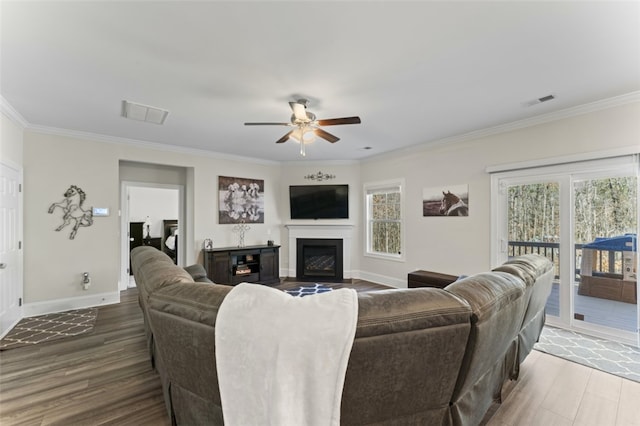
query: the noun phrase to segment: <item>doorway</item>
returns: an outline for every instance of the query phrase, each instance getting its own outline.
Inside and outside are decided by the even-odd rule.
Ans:
[[[184,223],[183,219],[184,203],[184,189],[183,185],[160,184],[123,181],[121,190],[122,196],[122,233],[124,237],[122,243],[122,253],[120,290],[135,286],[135,281],[131,272],[129,253],[132,249],[140,245],[148,245],[166,253],[176,264],[183,265],[183,252],[179,248],[180,225]]]
[[[513,256],[528,253],[538,253],[552,260],[555,270],[555,278],[552,291],[546,306],[548,324],[634,345],[639,345],[639,321],[637,269],[638,197],[638,162],[631,156],[614,159],[573,163],[561,166],[550,166],[497,174],[492,177],[497,234],[495,264],[500,263]],[[608,243],[601,251],[594,243],[601,241]],[[598,286],[594,292],[588,284],[596,281]],[[608,244],[624,240],[618,247]],[[627,297],[622,298],[623,288]]]

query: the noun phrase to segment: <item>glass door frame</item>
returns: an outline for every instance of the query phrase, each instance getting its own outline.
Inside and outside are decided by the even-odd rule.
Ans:
[[[508,259],[508,232],[507,228],[508,212],[508,186],[553,182],[557,182],[559,186],[560,208],[560,219],[559,278],[560,282],[559,293],[560,317],[547,315],[547,324],[626,343],[640,347],[640,303],[636,303],[636,332],[623,331],[574,319],[574,300],[575,262],[574,213],[575,207],[574,182],[587,179],[608,176],[613,177],[634,175],[638,177],[639,173],[637,155],[617,158],[579,162],[570,164],[546,166],[495,173],[491,177],[491,258],[492,268],[501,264]],[[636,196],[638,215],[636,219],[636,229],[640,224],[640,196]],[[636,280],[636,286],[640,291],[640,280]],[[640,177],[637,184],[640,188]]]

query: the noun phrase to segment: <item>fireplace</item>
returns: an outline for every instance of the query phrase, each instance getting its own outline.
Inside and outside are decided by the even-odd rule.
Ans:
[[[296,279],[303,281],[320,281],[339,282],[343,280],[343,239],[318,239],[298,238],[296,246]]]
[[[319,240],[336,239],[342,241],[342,277],[343,281],[352,279],[351,259],[353,240],[353,232],[354,226],[348,223],[338,224],[325,224],[312,223],[308,224],[285,224],[288,231],[288,259],[286,276],[294,279],[302,275],[298,270],[298,252],[297,239]]]

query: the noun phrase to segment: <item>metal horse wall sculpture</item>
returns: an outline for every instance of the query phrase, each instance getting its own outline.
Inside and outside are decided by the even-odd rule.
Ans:
[[[75,185],[71,185],[64,193],[64,198],[60,202],[51,204],[48,210],[48,214],[52,214],[57,207],[61,208],[63,215],[63,223],[54,230],[59,231],[68,226],[73,222],[72,230],[68,239],[74,239],[80,227],[87,227],[93,225],[93,208],[84,209],[83,204],[86,198],[86,194],[82,189]]]

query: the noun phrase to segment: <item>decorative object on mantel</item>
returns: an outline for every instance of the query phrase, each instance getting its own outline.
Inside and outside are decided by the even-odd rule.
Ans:
[[[59,227],[54,230],[59,231],[73,222],[72,230],[69,237],[72,241],[75,237],[79,228],[93,225],[93,208],[84,209],[83,204],[86,198],[86,194],[82,189],[75,185],[71,185],[64,193],[64,197],[60,202],[51,204],[48,210],[48,214],[52,214],[56,208],[60,208],[63,214],[62,218],[63,222]]]
[[[264,180],[221,176],[218,176],[218,183],[219,205],[219,224],[231,224],[243,222],[264,223]]]
[[[250,229],[250,226],[245,224],[243,220],[241,220],[238,224],[233,227],[232,229],[234,232],[238,232],[239,236],[238,248],[239,247],[245,247],[244,238],[244,233]]]
[[[316,181],[321,181],[334,179],[336,176],[332,174],[322,173],[321,171],[317,171],[319,172],[315,174],[309,174],[303,177],[306,179],[308,179]]]
[[[203,245],[204,249],[207,250],[212,250],[213,248],[213,240],[208,238],[204,240]]]
[[[423,216],[469,216],[469,190],[468,185],[455,185],[444,188],[440,187],[428,188],[423,188]]]

